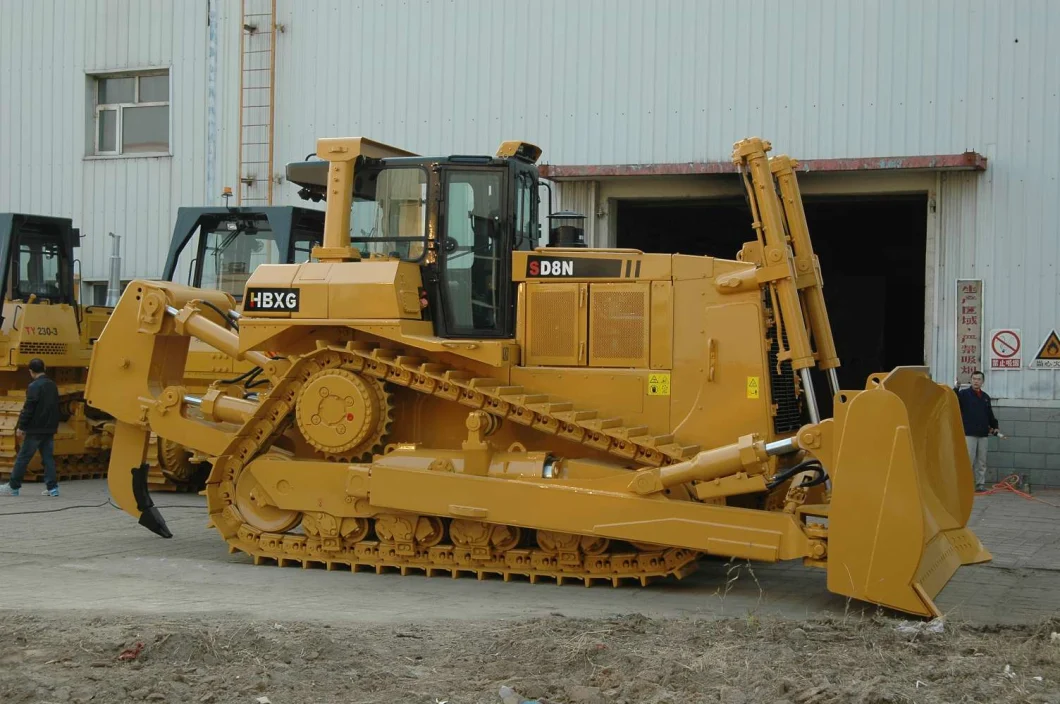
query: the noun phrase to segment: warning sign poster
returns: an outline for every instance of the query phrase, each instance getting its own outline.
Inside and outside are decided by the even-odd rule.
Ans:
[[[957,282],[956,315],[956,367],[958,383],[969,383],[973,372],[980,368],[982,360],[982,336],[983,320],[982,315],[983,285],[981,280],[959,280]]]
[[[1060,337],[1055,330],[1052,330],[1040,347],[1037,353],[1027,366],[1032,369],[1049,369],[1060,370]]]
[[[989,336],[989,351],[990,369],[995,371],[1006,370],[1019,370],[1021,366],[1021,333],[1019,329],[1009,328],[1005,329],[991,330]]]

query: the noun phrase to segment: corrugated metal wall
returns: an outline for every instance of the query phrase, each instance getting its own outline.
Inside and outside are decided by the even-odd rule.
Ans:
[[[1019,326],[1029,348],[1060,321],[1057,261],[1060,228],[1050,210],[1060,199],[1060,56],[1051,35],[1060,25],[1060,3],[1037,0],[832,1],[544,0],[534,3],[457,0],[375,2],[278,0],[278,20],[274,175],[314,150],[318,135],[365,135],[422,153],[491,152],[504,138],[525,138],[542,146],[544,162],[568,164],[649,163],[728,159],[732,142],[755,133],[802,159],[949,153],[977,150],[991,159],[986,174],[948,175],[940,196],[940,296],[950,294],[954,278],[981,274],[986,280],[986,327]],[[107,230],[126,235],[126,274],[158,275],[176,206],[220,202],[206,187],[237,186],[240,0],[86,0],[82,2],[0,0],[0,207],[73,215],[88,236],[82,255],[86,279],[106,276]],[[167,65],[172,69],[172,158],[85,161],[85,70]],[[993,374],[989,386],[1000,396],[1060,401],[1056,372]],[[938,379],[953,379],[953,300],[943,299],[936,334]],[[212,2],[218,18],[214,99],[209,99],[208,10]],[[297,203],[293,188],[281,183],[274,191],[275,203]],[[588,198],[588,185],[569,191]],[[216,166],[206,175],[208,152]]]
[[[837,2],[704,2],[689,0],[498,3],[487,0],[430,0],[396,3],[279,1],[279,19],[287,28],[278,43],[276,167],[312,151],[317,136],[363,134],[422,153],[491,152],[502,139],[525,138],[543,147],[543,162],[566,164],[648,163],[727,160],[734,141],[755,133],[771,140],[777,149],[804,159],[951,153],[975,150],[990,157],[986,174],[948,174],[940,198],[939,318],[932,361],[937,379],[952,380],[955,372],[953,286],[957,277],[985,278],[985,327],[1020,326],[1030,347],[1060,321],[1060,274],[1056,268],[1060,228],[1046,210],[1060,200],[1060,129],[1060,57],[1050,34],[1060,27],[1060,4],[1041,0]],[[991,375],[989,388],[1000,397],[1060,401],[1060,374],[1025,370]],[[563,206],[591,213],[591,185],[562,185]],[[278,186],[277,201],[291,202],[293,188]]]
[[[728,159],[732,143],[750,134],[768,135],[778,146],[810,158],[959,152],[995,141],[1000,125],[1011,124],[1011,137],[1028,136],[1050,123],[1038,117],[1057,107],[1052,91],[1041,91],[1058,68],[1047,30],[1060,22],[1060,9],[1046,0],[1009,2],[892,0],[884,2],[637,0],[542,0],[532,4],[483,0],[422,0],[418,2],[278,1],[278,20],[286,26],[279,40],[278,104],[284,119],[276,138],[290,156],[320,134],[351,131],[401,143],[414,151],[481,152],[510,137],[526,138],[541,145],[547,162],[569,164],[674,162]]]
[[[206,113],[205,86],[207,0],[33,0],[0,0],[0,173],[0,209],[72,217],[84,236],[80,255],[84,280],[106,279],[110,252],[109,231],[123,236],[123,275],[159,276],[178,204],[200,204],[205,176]],[[88,125],[93,105],[86,72],[163,67],[170,69],[170,157],[124,158],[86,158],[93,148],[93,132]]]

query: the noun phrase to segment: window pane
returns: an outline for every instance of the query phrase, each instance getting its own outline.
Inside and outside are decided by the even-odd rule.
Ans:
[[[129,103],[134,102],[135,94],[135,78],[108,78],[99,80],[98,104]]]
[[[481,171],[459,172],[450,172],[446,194],[445,241],[445,279],[447,287],[450,319],[454,327],[473,328],[480,330],[492,329],[496,324],[501,283],[499,279],[502,259],[506,253],[500,250],[502,232],[501,211],[501,196],[502,174]]]
[[[139,152],[168,152],[168,107],[164,106],[124,108],[122,116],[122,153]]]
[[[356,177],[354,200],[351,212],[351,242],[364,253],[396,254],[404,260],[417,260],[421,257],[424,249],[423,242],[395,242],[394,238],[414,237],[425,238],[427,185],[427,173],[421,168],[390,168],[364,171]]]
[[[322,233],[295,231],[293,234],[294,263],[301,263],[310,261],[313,246],[322,244]]]
[[[98,139],[100,152],[112,152],[116,151],[116,136],[117,114],[115,110],[100,111],[98,123],[99,135]]]
[[[531,249],[533,245],[533,239],[535,232],[535,224],[533,220],[533,205],[536,194],[532,177],[526,173],[521,173],[517,180],[516,203],[516,222],[515,249]]]
[[[146,76],[140,78],[139,97],[138,102],[167,102],[169,98],[168,87],[169,83],[168,76],[164,75],[158,76]]]
[[[192,236],[180,251],[177,258],[172,280],[177,283],[195,286],[193,278],[195,261],[198,252],[201,227]]]
[[[34,240],[20,244],[18,256],[18,278],[16,289],[19,297],[25,299],[31,294],[35,294],[40,298],[58,298],[61,293],[59,276],[60,268],[60,243]]]
[[[258,221],[247,229],[239,229],[241,225],[234,222],[224,223],[221,229],[207,233],[203,264],[202,280],[199,287],[224,291],[241,300],[249,276],[259,265],[282,263],[274,234],[271,229],[256,229],[260,227],[268,228],[266,223]],[[237,228],[233,231],[229,226]]]

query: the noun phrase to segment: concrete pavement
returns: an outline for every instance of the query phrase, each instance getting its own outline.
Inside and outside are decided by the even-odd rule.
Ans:
[[[873,613],[876,607],[848,601],[825,590],[825,572],[793,563],[730,566],[720,561],[705,563],[698,572],[682,581],[671,580],[648,588],[612,588],[444,578],[254,566],[245,554],[230,554],[217,532],[206,527],[205,499],[194,494],[154,494],[175,537],[167,541],[148,532],[127,515],[108,505],[105,480],[66,482],[58,499],[39,496],[42,484],[25,484],[22,497],[0,497],[0,579],[6,608],[161,614],[227,613],[257,619],[375,622],[524,618],[558,612],[568,616],[602,616],[631,613],[659,616],[740,617],[753,612],[795,618],[824,614]],[[972,527],[994,555],[993,563],[962,568],[936,600],[943,612],[966,621],[1026,624],[1060,612],[1060,509],[1005,494],[977,498]],[[42,511],[97,504],[104,506],[19,515],[14,512]],[[1060,492],[1040,496],[1060,505]]]

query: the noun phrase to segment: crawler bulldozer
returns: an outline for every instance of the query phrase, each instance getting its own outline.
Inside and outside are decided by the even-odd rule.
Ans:
[[[961,565],[991,559],[967,525],[972,503],[972,478],[955,396],[923,367],[901,367],[871,375],[861,388],[840,389],[835,370],[839,367],[792,158],[768,155],[771,145],[756,137],[736,143],[732,154],[751,203],[750,241],[730,259],[586,247],[580,228],[558,218],[541,242],[537,200],[539,147],[506,141],[493,156],[422,157],[363,138],[323,138],[317,144],[317,160],[288,165],[287,179],[326,204],[323,240],[310,263],[258,266],[246,281],[241,310],[229,292],[139,280],[128,286],[95,347],[87,388],[88,401],[117,419],[107,482],[117,504],[163,538],[172,535],[148,490],[146,457],[152,432],[208,457],[207,512],[228,547],[263,563],[584,583],[640,584],[688,574],[706,557],[762,561],[798,560],[826,571],[829,591],[921,616],[937,614],[934,598]],[[260,372],[261,391],[216,382],[199,394],[186,385],[187,356],[193,338]],[[827,375],[834,400],[834,417],[821,418],[811,382],[814,372]]]
[[[183,207],[179,209],[163,273],[164,280],[228,292],[239,305],[248,276],[258,265],[309,261],[313,246],[322,244],[324,213],[318,210],[288,206],[244,207]],[[250,393],[266,384],[253,365],[239,361],[194,338],[190,344],[183,384],[193,393],[204,393],[212,383],[229,384]],[[201,490],[209,470],[207,458],[180,444],[155,436],[150,443],[148,481],[152,488]]]
[[[0,213],[0,289],[3,293],[3,310],[0,319],[0,446],[0,477],[9,478],[19,446],[15,431],[30,379],[27,363],[35,357],[43,360],[60,393],[61,421],[55,437],[54,453],[59,479],[104,475],[107,469],[110,434],[105,431],[106,417],[84,407],[83,394],[94,339],[100,334],[111,311],[108,307],[80,306],[75,285],[74,250],[80,246],[80,233],[70,219],[22,213]],[[33,479],[43,471],[39,456],[34,457],[27,469],[27,478]]]
[[[0,215],[0,261],[8,262],[0,286],[4,292],[3,316],[0,325],[0,351],[6,364],[0,371],[0,477],[9,478],[18,446],[15,430],[30,379],[27,368],[30,358],[41,357],[60,389],[64,418],[56,435],[55,455],[59,481],[103,476],[107,468],[113,426],[110,415],[84,405],[83,394],[93,347],[113,309],[107,306],[80,305],[74,275],[74,250],[80,246],[80,232],[69,219],[17,213],[4,213]],[[163,278],[230,292],[239,301],[249,272],[259,263],[290,263],[309,259],[311,247],[322,242],[324,212],[300,207],[179,207]],[[149,456],[150,482],[155,490],[202,489],[205,476],[202,464],[186,449],[156,437]],[[211,382],[233,378],[252,386],[256,380],[238,377],[243,370],[231,358],[197,342],[189,353],[185,382],[191,389],[205,391]],[[27,471],[27,480],[39,479],[43,470],[39,456],[34,457]]]

